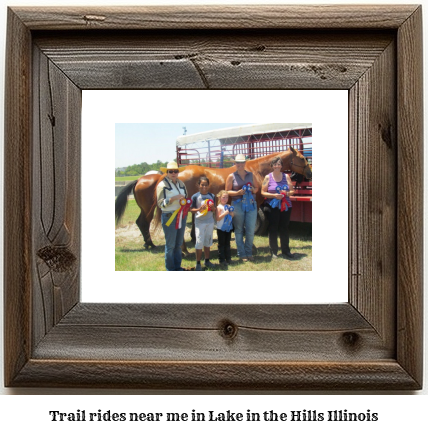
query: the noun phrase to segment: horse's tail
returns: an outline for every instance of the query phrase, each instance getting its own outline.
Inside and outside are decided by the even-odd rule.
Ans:
[[[118,225],[125,211],[127,204],[128,199],[128,195],[132,192],[133,192],[138,180],[133,181],[135,182],[130,183],[123,188],[122,189],[116,199],[115,204],[115,211],[116,225]]]

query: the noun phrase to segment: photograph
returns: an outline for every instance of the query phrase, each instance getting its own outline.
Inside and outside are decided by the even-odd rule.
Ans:
[[[115,187],[116,248],[115,271],[195,271],[212,270],[257,271],[312,271],[312,123],[223,124],[161,124],[116,124]],[[173,148],[176,157],[170,161],[153,160],[153,154],[167,155]],[[149,154],[152,160],[142,162],[137,159],[150,147],[156,148]],[[125,167],[120,167],[120,161],[136,161]],[[174,137],[181,128],[183,134]]]

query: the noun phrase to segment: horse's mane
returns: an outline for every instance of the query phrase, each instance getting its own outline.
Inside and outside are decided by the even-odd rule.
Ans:
[[[263,163],[270,162],[275,157],[280,155],[280,154],[292,152],[288,150],[286,151],[279,151],[274,153],[259,157],[253,160],[249,160],[248,159],[247,164],[252,162]]]
[[[246,168],[258,164],[269,164],[269,166],[273,158],[280,156],[285,156],[284,154],[290,155],[292,153],[291,149],[289,149],[285,151],[280,151],[260,157],[257,158],[253,160],[247,160],[246,164]]]
[[[245,168],[253,173],[256,177],[261,186],[261,182],[266,174],[272,171],[270,164],[273,158],[281,156],[282,161],[283,160],[292,153],[293,152],[290,150],[277,152],[264,156],[258,158],[253,160],[247,160]]]

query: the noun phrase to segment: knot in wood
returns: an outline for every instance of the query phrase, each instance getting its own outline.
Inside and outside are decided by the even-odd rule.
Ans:
[[[106,20],[106,18],[105,16],[91,15],[85,15],[83,18],[83,19],[87,24],[91,22],[102,22]]]
[[[349,350],[357,350],[360,345],[361,341],[360,337],[357,333],[353,332],[346,332],[342,334],[341,340],[343,345]]]
[[[238,327],[235,324],[228,320],[222,320],[219,326],[220,334],[226,339],[232,339],[236,336],[238,331]]]
[[[76,260],[76,258],[72,252],[66,247],[49,246],[45,246],[37,251],[37,255],[47,264],[51,271],[64,272],[70,269]]]
[[[385,125],[379,124],[378,123],[378,128],[380,132],[382,140],[390,150],[391,149],[393,148],[392,129],[392,125],[388,122],[387,121]]]

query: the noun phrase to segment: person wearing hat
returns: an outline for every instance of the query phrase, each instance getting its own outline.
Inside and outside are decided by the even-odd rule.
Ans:
[[[245,171],[245,155],[237,154],[235,158],[236,171],[227,176],[225,188],[232,200],[232,206],[234,206],[234,212],[233,223],[238,257],[245,262],[253,259],[252,250],[255,228],[257,217],[257,204],[255,195],[259,188],[257,181],[251,172]],[[245,242],[244,239],[244,231],[245,233]]]
[[[157,203],[162,213],[161,218],[162,227],[165,235],[165,265],[167,271],[183,271],[181,265],[182,257],[181,246],[184,240],[187,215],[182,217],[180,228],[176,228],[177,218],[181,217],[177,210],[181,208],[180,200],[187,197],[187,190],[185,184],[178,179],[178,174],[186,168],[179,168],[176,162],[169,162],[166,168],[162,167],[159,169],[167,175],[158,183],[156,192],[157,196]]]

